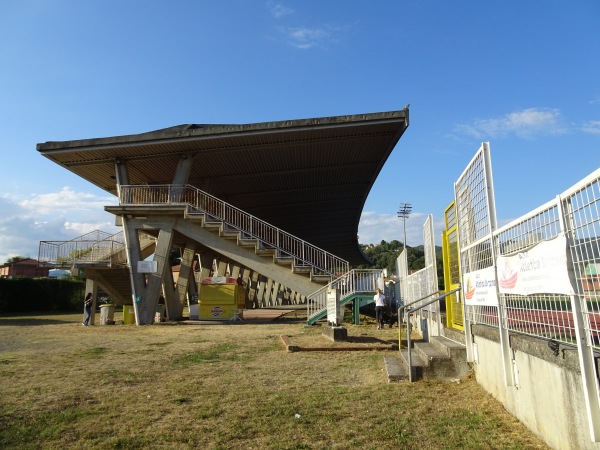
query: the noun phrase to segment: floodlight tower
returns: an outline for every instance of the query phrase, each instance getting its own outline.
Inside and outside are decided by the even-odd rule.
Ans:
[[[406,220],[408,219],[412,209],[412,205],[407,203],[401,203],[398,211],[397,216],[403,220],[404,244],[403,242],[404,247],[405,261],[407,263],[406,231]],[[401,302],[404,306],[406,300],[405,295],[407,290],[406,285],[406,280],[403,279],[400,292]],[[409,381],[412,382],[412,369],[411,352],[409,348],[408,353],[409,377]],[[406,326],[408,343],[410,344],[411,323],[407,314]],[[402,319],[400,317],[400,304],[397,304],[398,312],[399,342],[399,348],[401,348],[401,339],[400,324]],[[406,265],[406,269],[408,272],[408,268]]]
[[[401,203],[399,209],[397,213],[398,218],[399,218],[403,219],[403,223],[404,241],[403,246],[404,244],[404,249],[406,249],[406,221],[409,217],[412,209],[412,205],[407,203]]]

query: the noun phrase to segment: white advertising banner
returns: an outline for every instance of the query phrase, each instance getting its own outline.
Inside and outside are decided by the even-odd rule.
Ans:
[[[538,243],[529,250],[509,256],[498,256],[497,261],[499,292],[505,294],[527,295],[532,294],[555,294],[572,295],[574,291],[569,277],[567,259],[567,244],[565,235],[560,235],[556,238]]]
[[[137,265],[137,269],[138,273],[156,273],[158,270],[157,261],[138,261]]]
[[[468,273],[463,276],[463,292],[464,304],[472,306],[498,306],[498,299],[496,287],[496,272],[493,266],[483,269]]]
[[[339,298],[337,289],[327,289],[327,319],[328,323],[337,326],[342,322],[342,318],[340,312]]]

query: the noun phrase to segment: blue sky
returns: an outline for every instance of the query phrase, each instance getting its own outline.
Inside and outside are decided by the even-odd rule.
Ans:
[[[0,263],[15,255],[37,257],[39,240],[67,240],[92,230],[116,231],[113,217],[102,210],[116,199],[41,156],[35,149],[38,142],[134,134],[186,123],[247,123],[397,110],[410,103],[411,124],[378,177],[364,208],[359,231],[360,243],[403,240],[402,223],[395,215],[401,202],[411,203],[414,211],[407,223],[407,245],[420,244],[424,218],[432,213],[439,231],[443,211],[453,198],[452,186],[483,141],[490,141],[498,220],[501,224],[520,216],[551,199],[600,166],[600,2],[593,0],[571,2],[544,0],[490,2],[465,0],[311,1],[232,0],[228,1],[84,0],[2,0],[0,8]]]

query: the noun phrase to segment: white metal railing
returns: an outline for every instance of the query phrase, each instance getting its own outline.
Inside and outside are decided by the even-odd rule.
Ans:
[[[406,249],[403,250],[397,259],[396,266],[402,301],[404,305],[409,304],[413,304],[413,310],[420,310],[420,304],[426,302],[428,298],[438,292],[438,286],[435,243],[433,232],[433,217],[430,213],[423,226],[423,237],[425,257],[425,266],[424,268],[409,275],[408,270]],[[439,314],[435,315],[435,319],[433,319],[434,315],[438,310],[438,305],[433,302],[428,302],[428,306],[426,310],[429,312],[427,319],[430,323],[429,330],[433,331],[432,326],[435,326],[435,333],[439,335],[441,333],[442,319]],[[416,301],[422,302],[415,304]]]
[[[307,305],[307,320],[309,323],[316,317],[323,313],[327,308],[327,291],[334,289],[340,291],[340,302],[349,296],[359,293],[369,293],[373,292],[378,288],[384,291],[384,278],[382,269],[354,269],[332,281],[332,282],[308,296]]]
[[[274,247],[280,257],[294,257],[296,265],[307,266],[312,266],[314,275],[322,275],[335,276],[340,273],[345,273],[349,271],[349,263],[342,259],[301,239],[289,234],[246,212],[190,185],[121,185],[120,190],[119,201],[121,205],[187,205],[189,214],[204,214],[206,221],[222,222],[224,226],[242,232],[247,239],[256,239],[267,245]]]
[[[110,256],[118,252],[124,248],[123,240],[119,233],[112,235],[108,233],[97,230],[68,241],[40,241],[38,260],[41,264],[50,264],[60,266],[69,266],[75,263],[87,263],[103,261],[110,265],[111,261]]]
[[[600,441],[600,387],[597,380],[596,353],[600,348],[600,168],[596,170],[583,180],[545,204],[504,226],[497,229],[489,147],[485,142],[455,185],[455,200],[458,212],[459,247],[461,256],[461,275],[465,281],[462,285],[465,302],[465,340],[467,347],[467,360],[473,361],[473,343],[471,326],[476,323],[498,328],[506,386],[516,386],[517,380],[509,332],[524,334],[547,340],[550,347],[559,348],[559,344],[575,347],[577,351],[591,439],[594,443]]]
[[[103,264],[110,265],[126,263],[125,246],[123,232],[112,234],[97,230],[68,241],[40,241],[38,260],[40,264],[60,266],[71,266],[74,264]],[[155,239],[154,237],[145,233],[140,233],[141,244],[143,248],[151,244]]]

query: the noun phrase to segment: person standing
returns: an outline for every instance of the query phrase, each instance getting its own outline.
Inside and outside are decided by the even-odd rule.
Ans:
[[[84,319],[82,323],[83,326],[88,326],[91,316],[92,310],[93,296],[92,292],[89,292],[86,296],[84,300]]]
[[[374,297],[375,309],[376,319],[377,325],[378,323],[377,329],[384,329],[384,312],[386,307],[387,301],[385,295],[381,293],[381,289],[378,288]]]

